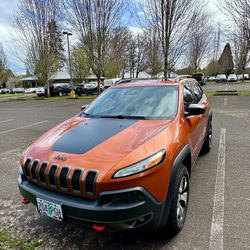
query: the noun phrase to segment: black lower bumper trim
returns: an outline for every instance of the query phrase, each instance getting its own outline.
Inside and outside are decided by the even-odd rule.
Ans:
[[[36,197],[62,205],[63,214],[64,218],[72,218],[84,221],[90,223],[105,224],[118,231],[140,228],[144,231],[150,231],[159,227],[165,207],[165,203],[160,203],[147,191],[143,187],[138,187],[113,191],[102,192],[97,200],[91,200],[83,198],[75,197],[57,192],[49,190],[45,188],[29,182],[30,181],[19,178],[19,188],[23,197],[35,205],[36,205]],[[123,196],[123,194],[130,194],[133,192],[140,192],[144,198],[142,200],[131,202],[118,201],[114,201],[102,202],[107,201],[107,197],[112,197],[112,195],[118,195]]]

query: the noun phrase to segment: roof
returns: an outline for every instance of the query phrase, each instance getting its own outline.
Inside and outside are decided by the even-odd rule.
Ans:
[[[39,79],[35,76],[31,76],[29,77],[21,78],[20,81],[36,81]]]
[[[87,76],[86,79],[89,80],[97,80],[97,76],[93,74],[91,74]],[[106,79],[106,77],[101,77],[101,80]]]
[[[57,71],[59,72],[54,72],[50,78],[50,80],[69,80],[71,79],[70,74],[66,71]]]

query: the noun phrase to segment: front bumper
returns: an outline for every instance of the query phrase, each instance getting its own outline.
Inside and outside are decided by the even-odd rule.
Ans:
[[[62,205],[63,215],[65,219],[70,218],[81,220],[87,223],[105,224],[109,230],[121,231],[133,229],[139,229],[145,231],[150,231],[159,227],[162,223],[161,219],[162,219],[165,207],[165,203],[159,203],[151,194],[141,187],[137,187],[113,191],[106,191],[101,193],[97,200],[93,200],[66,195],[55,191],[48,190],[45,188],[31,183],[24,177],[20,175],[18,181],[20,191],[23,197],[35,205],[37,205],[36,200],[37,197]]]

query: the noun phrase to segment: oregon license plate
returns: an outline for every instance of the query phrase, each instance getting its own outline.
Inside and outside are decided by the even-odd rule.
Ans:
[[[37,208],[40,214],[45,215],[54,219],[61,221],[63,220],[63,216],[62,209],[61,205],[45,200],[44,199],[36,198],[37,202]]]

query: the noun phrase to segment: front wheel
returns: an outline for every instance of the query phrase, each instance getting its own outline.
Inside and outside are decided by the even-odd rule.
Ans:
[[[169,216],[167,225],[169,230],[172,235],[175,235],[182,230],[183,227],[185,222],[187,213],[189,197],[189,173],[186,167],[187,166],[181,165],[179,169],[178,168],[174,183],[173,198]]]

